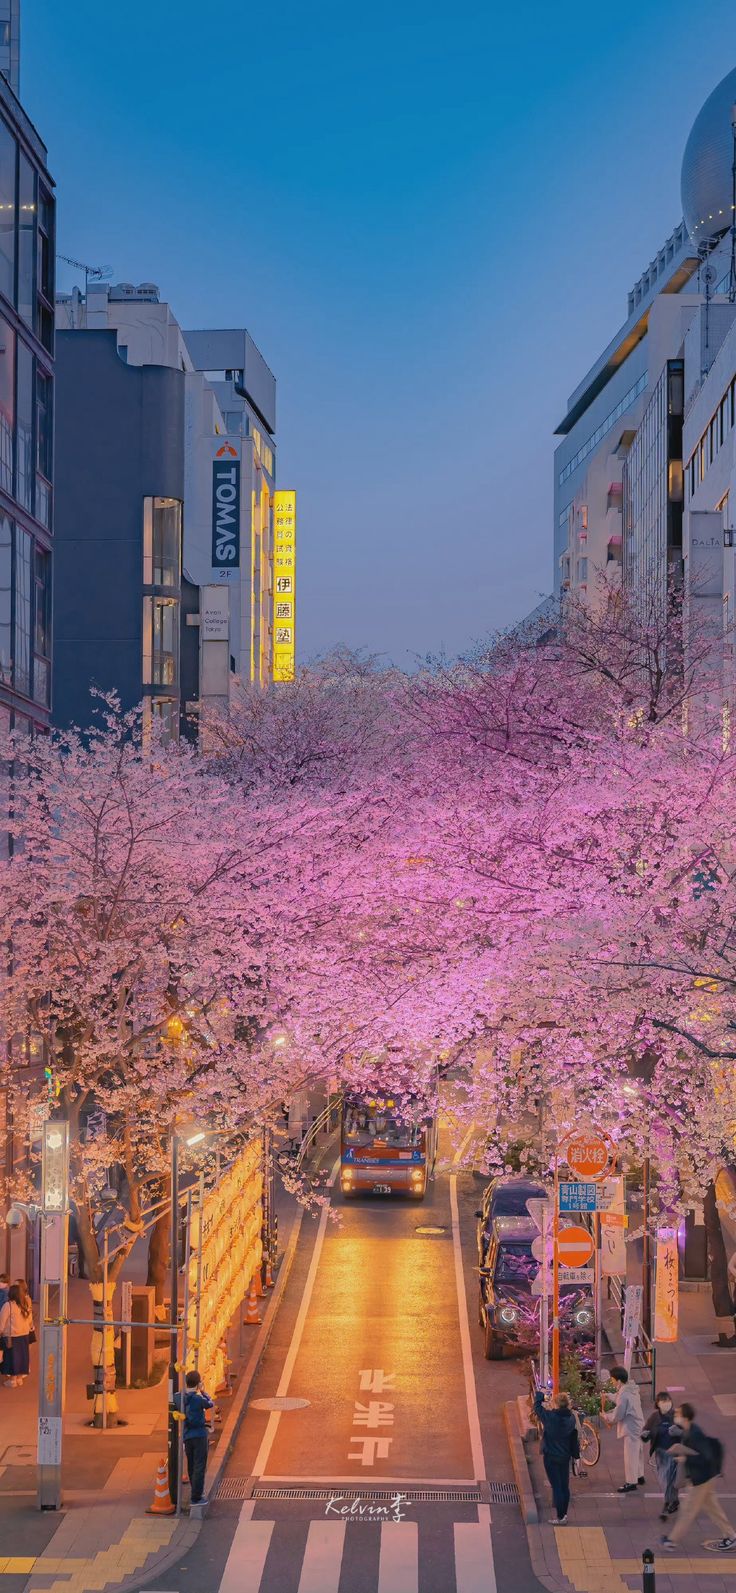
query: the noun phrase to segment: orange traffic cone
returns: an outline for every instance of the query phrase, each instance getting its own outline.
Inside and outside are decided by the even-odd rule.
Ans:
[[[254,1278],[255,1290],[257,1298],[262,1298],[264,1294],[264,1286],[260,1267],[258,1267],[254,1274]]]
[[[146,1511],[147,1514],[156,1515],[170,1515],[175,1514],[175,1506],[170,1497],[168,1478],[168,1466],[165,1456],[159,1463],[155,1485],[153,1501]]]
[[[268,1289],[274,1287],[274,1281],[272,1271],[272,1266],[270,1256],[267,1256],[265,1266],[265,1288]]]
[[[244,1325],[260,1325],[261,1319],[258,1310],[255,1282],[255,1275],[251,1280],[246,1303],[246,1311],[243,1320]]]

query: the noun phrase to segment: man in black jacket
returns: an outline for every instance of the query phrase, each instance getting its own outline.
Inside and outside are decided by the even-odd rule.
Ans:
[[[676,1414],[676,1424],[682,1433],[682,1440],[670,1445],[669,1455],[685,1459],[685,1474],[692,1487],[683,1496],[681,1514],[670,1534],[660,1539],[662,1548],[671,1549],[681,1540],[699,1515],[703,1513],[715,1522],[724,1535],[717,1543],[704,1545],[716,1552],[736,1551],[736,1535],[717,1496],[716,1484],[722,1468],[722,1447],[718,1441],[708,1437],[696,1423],[694,1406],[684,1402]]]
[[[539,1389],[535,1395],[534,1412],[542,1427],[541,1452],[546,1473],[551,1487],[558,1525],[566,1522],[570,1498],[570,1487],[569,1478],[571,1461],[579,1459],[579,1441],[577,1423],[571,1408],[568,1394],[562,1391],[553,1399],[551,1405],[546,1404],[544,1392]]]

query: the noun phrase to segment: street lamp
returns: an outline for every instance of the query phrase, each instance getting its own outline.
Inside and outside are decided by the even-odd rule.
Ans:
[[[69,1126],[66,1120],[51,1119],[44,1121],[42,1144],[42,1191],[40,1208],[27,1207],[28,1215],[35,1211],[41,1219],[41,1288],[37,1463],[37,1501],[39,1509],[59,1509],[62,1502],[61,1485],[62,1431],[65,1391],[65,1377],[68,1253],[69,1190]]]

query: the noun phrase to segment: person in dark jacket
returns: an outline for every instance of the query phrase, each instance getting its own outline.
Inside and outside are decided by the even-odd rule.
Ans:
[[[208,1502],[203,1496],[208,1453],[209,1433],[205,1412],[213,1408],[214,1402],[201,1388],[201,1378],[198,1371],[193,1370],[186,1373],[186,1387],[184,1393],[176,1397],[177,1404],[183,1409],[184,1419],[183,1441],[187,1459],[187,1466],[191,1489],[191,1505],[204,1504]]]
[[[691,1486],[684,1496],[682,1511],[670,1534],[660,1540],[663,1549],[673,1549],[701,1513],[706,1515],[720,1527],[723,1537],[715,1543],[705,1546],[723,1552],[736,1551],[736,1535],[717,1496],[716,1485],[722,1469],[723,1451],[720,1442],[707,1436],[695,1422],[695,1409],[690,1403],[683,1403],[676,1414],[676,1425],[680,1431],[670,1449],[671,1456],[685,1459],[685,1474]]]
[[[568,1394],[562,1391],[548,1403],[545,1399],[544,1391],[538,1389],[534,1402],[534,1412],[542,1427],[541,1452],[546,1473],[549,1480],[556,1512],[556,1524],[566,1523],[570,1497],[570,1465],[579,1459],[579,1442],[577,1422],[572,1411]]]
[[[650,1454],[654,1462],[664,1498],[660,1520],[664,1520],[679,1509],[679,1496],[677,1484],[678,1460],[669,1452],[675,1440],[673,1429],[675,1422],[674,1404],[667,1390],[657,1394],[654,1408],[647,1421],[641,1436],[643,1442],[648,1442]]]

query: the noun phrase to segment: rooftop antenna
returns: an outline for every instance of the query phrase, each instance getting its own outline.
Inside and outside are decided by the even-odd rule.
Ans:
[[[86,298],[89,280],[102,281],[109,280],[114,272],[112,266],[99,266],[91,265],[57,252],[56,258],[63,261],[84,272],[85,282],[85,296]]]
[[[736,103],[731,110],[732,144],[732,197],[731,246],[730,274],[729,279],[729,303],[733,304],[736,300]]]

